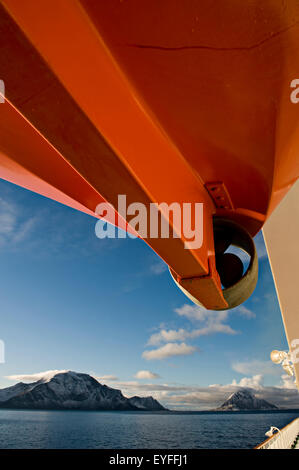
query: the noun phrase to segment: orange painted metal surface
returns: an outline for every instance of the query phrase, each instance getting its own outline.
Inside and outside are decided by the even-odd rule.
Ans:
[[[141,0],[112,1],[76,0],[0,0],[0,78],[5,81],[7,103],[0,105],[0,177],[4,178],[93,215],[97,204],[105,199],[116,207],[118,194],[126,194],[128,203],[141,202],[148,206],[153,202],[204,203],[204,222],[203,247],[186,251],[183,238],[145,240],[168,264],[182,282],[192,278],[192,293],[208,308],[226,308],[215,263],[212,217],[216,215],[235,220],[254,236],[299,175],[299,110],[290,99],[290,83],[296,76],[299,65],[299,4],[295,1],[242,2],[235,0],[220,3],[209,0],[184,2]],[[215,202],[208,189],[215,181],[225,188],[224,196],[229,203],[223,207]],[[126,222],[120,218],[117,225],[125,226]]]

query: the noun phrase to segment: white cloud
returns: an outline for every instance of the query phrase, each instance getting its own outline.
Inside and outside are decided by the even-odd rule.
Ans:
[[[17,220],[17,210],[15,205],[6,201],[1,198],[0,199],[0,234],[3,235],[10,235],[14,230],[16,226]]]
[[[146,360],[158,359],[158,360],[174,356],[187,355],[192,354],[196,351],[195,347],[187,345],[184,343],[168,343],[163,346],[157,349],[144,351],[142,355]]]
[[[64,373],[69,371],[67,370],[49,370],[44,372],[29,374],[19,374],[7,376],[4,378],[15,381],[32,382],[34,382],[40,380],[44,380],[48,381],[49,380],[57,374],[60,373]]]
[[[199,306],[187,304],[185,304],[181,307],[175,309],[175,311],[178,315],[183,316],[189,319],[190,320],[202,321],[206,320],[213,311],[206,310],[205,308]],[[227,314],[225,310],[224,312],[224,316],[227,317]]]
[[[108,375],[98,376],[92,375],[93,377],[94,378],[100,382],[103,381],[101,382],[112,381],[117,381],[118,379],[118,377],[114,375]]]
[[[186,339],[187,338],[187,334],[186,330],[182,329],[178,330],[168,330],[162,329],[157,333],[152,334],[150,338],[149,337],[148,345],[152,345],[154,346],[159,344],[163,342],[167,342],[182,341]]]
[[[202,307],[195,305],[185,304],[181,307],[174,310],[180,316],[186,317],[193,322],[198,322],[203,323],[203,328],[196,330],[195,336],[210,334],[217,332],[222,332],[230,334],[235,334],[238,332],[233,330],[230,326],[223,322],[227,321],[229,314],[229,310],[220,311],[208,310]]]
[[[158,275],[162,274],[167,271],[167,266],[163,261],[159,261],[154,263],[150,266],[150,270],[153,274]]]
[[[247,377],[242,378],[238,384],[236,380],[233,380],[232,385],[241,387],[245,388],[249,388],[258,389],[262,388],[263,384],[263,375],[259,374],[249,378]]]
[[[263,375],[257,375],[252,377],[245,377],[241,379],[239,383],[234,379],[231,384],[216,384],[204,387],[197,385],[171,384],[166,384],[155,383],[145,384],[132,381],[126,382],[119,382],[116,384],[125,396],[130,397],[135,395],[144,396],[152,396],[158,400],[165,406],[171,409],[192,410],[208,410],[216,408],[222,404],[228,397],[232,393],[242,388],[250,389],[258,398],[264,399],[278,407],[299,409],[299,395],[297,390],[294,386],[289,384],[286,388],[283,384],[280,386],[263,386]],[[283,381],[287,380],[285,376],[282,376]]]
[[[189,331],[184,329],[174,330],[167,330],[163,329],[159,332],[152,335],[149,339],[148,344],[151,345],[157,345],[163,342],[182,341],[189,339],[196,338],[201,336],[208,335],[215,333],[224,333],[233,335],[238,333],[228,325],[223,324],[219,323],[214,323],[216,324],[211,324],[206,327]]]
[[[4,246],[15,247],[26,238],[31,231],[37,221],[37,217],[30,217],[25,220],[22,211],[13,203],[0,198],[0,246]]]
[[[232,363],[232,369],[242,374],[246,375],[254,375],[258,374],[267,375],[281,375],[281,368],[279,367],[271,361],[251,360],[253,361],[237,362]]]
[[[202,327],[191,330],[188,330],[181,328],[177,330],[161,328],[161,330],[151,335],[148,342],[149,345],[158,345],[164,342],[184,341],[187,339],[191,339],[206,335],[210,335],[216,333],[221,333],[233,335],[239,333],[225,323],[228,317],[228,311],[211,311],[207,310],[202,307],[194,305],[185,304],[181,307],[174,310],[180,317],[185,317],[193,322],[198,322],[202,323]]]
[[[159,374],[157,374],[147,370],[140,370],[135,374],[135,378],[140,379],[155,379],[160,377]]]
[[[15,244],[19,243],[25,239],[31,232],[33,228],[36,224],[38,219],[37,217],[33,217],[26,220],[26,221],[19,225],[19,226],[12,240],[13,243]]]
[[[255,318],[256,314],[243,305],[237,307],[228,312],[228,310],[220,311],[207,310],[203,307],[187,304],[185,304],[181,307],[174,310],[179,315],[187,318],[192,321],[201,322],[205,322],[209,327],[213,327],[213,325],[217,325],[222,324],[226,321],[231,313],[236,313],[241,315],[247,318]]]
[[[297,390],[296,380],[295,380],[294,376],[284,375],[282,375],[281,378],[282,379],[281,383],[281,387],[286,389]]]
[[[244,306],[245,305],[241,305],[236,308],[232,310],[232,312],[239,313],[240,315],[245,317],[249,319],[251,318],[255,318],[256,316],[256,314],[252,311]]]
[[[174,347],[168,345],[177,342],[184,342],[189,339],[194,339],[203,336],[211,335],[217,333],[232,335],[238,334],[239,332],[233,329],[227,322],[229,315],[229,311],[218,311],[208,310],[200,306],[188,304],[185,304],[174,310],[181,317],[187,318],[194,324],[201,323],[200,328],[187,329],[183,328],[175,329],[166,329],[164,325],[160,327],[160,331],[153,333],[148,340],[147,345],[156,346],[166,343],[166,345],[156,350],[143,352],[143,357],[148,359],[167,357],[163,355],[168,353],[168,349],[173,349]],[[237,313],[247,318],[254,318],[255,314],[243,305],[234,309],[234,313]],[[185,347],[190,348],[187,350],[193,352],[194,350],[192,346],[188,346],[184,343]]]

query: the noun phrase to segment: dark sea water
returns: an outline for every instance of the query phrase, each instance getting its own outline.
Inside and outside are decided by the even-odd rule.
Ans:
[[[272,425],[281,428],[299,415],[299,410],[283,412],[204,413],[130,412],[55,411],[0,410],[0,449],[7,449],[74,449],[78,448],[83,449],[139,449],[149,448],[154,449],[245,449],[252,448],[266,439],[265,433]]]

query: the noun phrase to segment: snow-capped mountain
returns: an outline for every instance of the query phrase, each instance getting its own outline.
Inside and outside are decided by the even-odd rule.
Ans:
[[[253,393],[246,389],[242,389],[230,395],[226,401],[216,410],[221,411],[229,411],[252,410],[266,410],[277,409],[277,407],[270,403],[265,400],[257,398]]]
[[[162,410],[165,409],[155,400],[151,397],[140,398],[138,397],[128,398],[124,397],[121,391],[99,383],[96,379],[87,374],[68,371],[53,374],[43,377],[35,383],[26,384],[21,382],[13,386],[0,390],[0,407],[5,408],[40,409],[69,409],[92,410]]]

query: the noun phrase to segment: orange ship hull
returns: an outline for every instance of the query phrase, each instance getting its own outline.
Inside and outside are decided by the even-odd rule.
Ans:
[[[185,250],[183,237],[168,239],[148,237],[144,239],[169,266],[177,284],[208,309],[224,309],[233,306],[224,293],[216,266],[213,221],[215,217],[235,223],[252,237],[257,233],[299,176],[299,106],[291,98],[293,80],[297,78],[299,63],[299,6],[296,0],[286,2],[274,0],[243,2],[236,0],[217,2],[211,0],[186,2],[139,0],[122,1],[68,0],[0,0],[0,78],[5,85],[5,103],[0,103],[0,177],[92,215],[99,203],[106,201],[116,207],[118,194],[125,194],[128,202],[156,203],[204,203],[203,243],[201,248]],[[118,215],[116,224],[126,230],[129,221]]]

